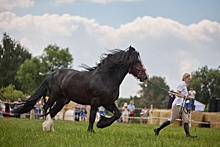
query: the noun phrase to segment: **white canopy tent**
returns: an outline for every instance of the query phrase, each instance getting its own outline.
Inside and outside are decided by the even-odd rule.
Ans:
[[[205,108],[205,104],[202,103],[196,100],[194,102],[195,107],[195,111],[199,111],[203,112]],[[188,106],[189,102],[189,101],[187,101],[186,103]]]

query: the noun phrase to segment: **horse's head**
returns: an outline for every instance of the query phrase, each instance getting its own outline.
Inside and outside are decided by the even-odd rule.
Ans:
[[[148,78],[148,73],[147,75],[146,70],[143,65],[140,58],[139,52],[137,52],[134,48],[130,46],[129,49],[130,54],[129,59],[130,61],[131,59],[132,63],[130,67],[128,72],[134,76],[142,82],[146,81]]]

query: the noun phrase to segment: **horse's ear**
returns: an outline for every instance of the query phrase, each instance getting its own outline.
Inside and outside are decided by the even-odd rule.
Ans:
[[[129,53],[131,53],[135,51],[135,50],[130,44],[129,49]]]

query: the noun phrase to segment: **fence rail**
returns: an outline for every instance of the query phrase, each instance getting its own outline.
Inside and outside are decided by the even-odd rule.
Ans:
[[[66,120],[65,118],[70,118],[68,119],[67,120],[71,120],[71,118],[74,122],[75,115],[74,111],[75,107],[69,106],[64,106],[63,111],[60,111],[55,117],[55,119],[62,119]],[[136,120],[146,119],[148,120],[147,124],[153,124],[154,120],[158,120],[158,121],[162,120],[166,120],[168,119],[167,117],[157,116],[152,115],[152,112],[156,110],[153,109],[152,107],[150,111],[149,109],[149,113],[148,117],[142,117],[138,116],[132,117],[126,117],[129,119],[138,119]],[[217,121],[198,121],[193,119],[190,113],[189,118],[189,122],[191,127],[191,124],[201,124],[208,125],[213,124],[217,126],[217,128],[220,128],[220,119]],[[34,116],[38,116],[42,114],[42,111],[41,114],[35,114],[33,110],[32,109],[29,113],[25,113],[25,118],[27,118],[32,119],[36,117]],[[2,117],[4,113],[4,115],[11,115],[10,111],[9,113],[8,113],[4,111],[3,112],[1,108],[0,110],[0,117]],[[8,102],[1,102],[3,103],[7,103],[11,105],[13,105],[16,103]],[[177,118],[176,121],[181,122],[181,119]],[[137,108],[134,110],[142,110],[142,108]],[[73,111],[71,112],[72,114],[67,113],[68,111],[69,110]],[[97,116],[96,119],[97,122],[99,120],[99,116]],[[220,113],[216,113],[217,116],[220,116]],[[155,111],[160,111],[161,110],[157,110]],[[120,117],[123,118],[123,117],[124,116]],[[88,110],[87,112],[89,113]],[[202,111],[201,114],[203,113]],[[88,113],[87,116],[88,118]],[[44,118],[39,118],[42,119]],[[42,110],[42,107],[41,108]]]

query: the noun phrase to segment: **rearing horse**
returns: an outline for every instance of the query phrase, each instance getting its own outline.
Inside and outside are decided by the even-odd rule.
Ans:
[[[120,50],[118,49],[110,51],[110,54],[105,54],[105,57],[102,57],[99,64],[95,67],[92,68],[84,66],[85,71],[79,71],[71,69],[60,69],[50,74],[31,97],[25,101],[23,105],[13,111],[13,113],[25,113],[30,111],[34,106],[39,99],[46,96],[47,92],[49,92],[49,98],[43,107],[46,113],[43,115],[47,115],[47,119],[43,124],[43,130],[48,131],[52,129],[53,120],[52,119],[65,105],[71,101],[85,105],[91,105],[88,130],[90,132],[94,132],[93,127],[97,111],[99,106],[103,106],[107,110],[115,114],[109,118],[102,116],[101,117],[97,124],[97,128],[103,128],[109,126],[116,120],[121,117],[121,113],[114,102],[118,99],[119,93],[119,89],[120,85],[127,74],[130,73],[142,82],[146,81],[148,77],[143,66],[138,52],[134,48],[130,46],[127,50]]]

